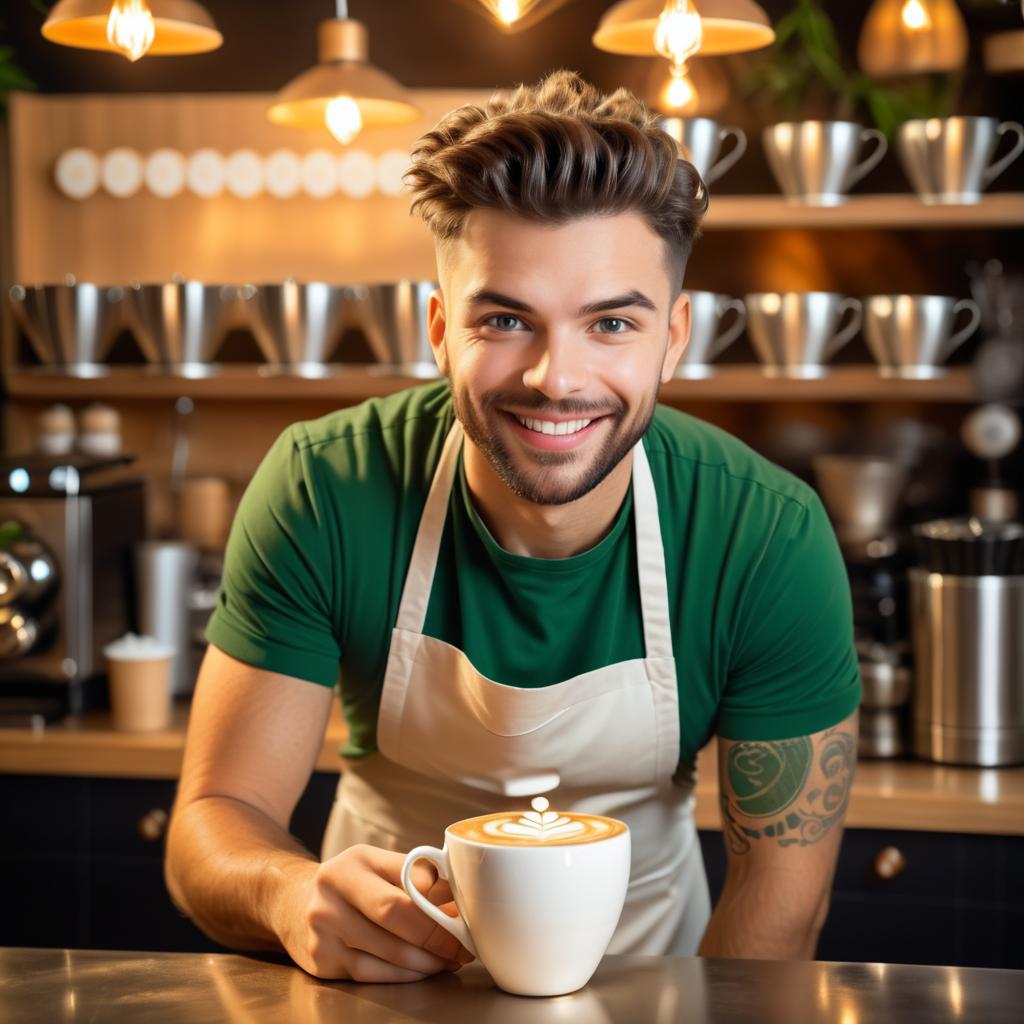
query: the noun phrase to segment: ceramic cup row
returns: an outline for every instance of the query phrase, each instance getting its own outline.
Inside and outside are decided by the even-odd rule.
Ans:
[[[980,202],[983,190],[1024,151],[1024,125],[991,117],[955,117],[907,120],[897,130],[897,151],[907,177],[920,199],[927,204],[971,204]],[[848,190],[880,162],[889,145],[883,133],[852,122],[808,120],[800,122],[784,122],[764,128],[762,139],[769,166],[783,194],[792,202],[830,207],[844,203]],[[662,118],[660,124],[674,138],[708,185],[716,180],[738,161],[748,145],[745,133],[739,128],[721,125],[708,118]],[[993,159],[1003,135],[1016,136],[1011,148],[998,159]],[[723,144],[732,136],[733,145],[723,154]]]
[[[690,379],[708,378],[714,374],[713,362],[745,329],[767,376],[812,379],[826,376],[828,362],[861,330],[882,377],[908,379],[935,379],[947,373],[943,365],[955,349],[972,335],[980,323],[979,307],[971,300],[939,295],[878,294],[858,299],[831,292],[806,291],[748,293],[742,300],[713,292],[688,290],[691,304],[691,337],[675,376]]]
[[[377,192],[391,197],[402,193],[402,177],[411,162],[406,151],[393,148],[377,156],[361,149],[346,150],[342,155],[321,148],[302,154],[283,148],[264,155],[250,149],[240,149],[225,154],[207,147],[188,154],[162,147],[145,156],[128,147],[118,147],[102,154],[80,147],[64,151],[55,163],[54,176],[58,189],[71,199],[84,200],[101,189],[115,198],[130,198],[145,189],[158,198],[169,199],[187,192],[206,200],[226,193],[243,200],[266,194],[279,200],[301,195],[321,199],[339,194],[358,200]]]

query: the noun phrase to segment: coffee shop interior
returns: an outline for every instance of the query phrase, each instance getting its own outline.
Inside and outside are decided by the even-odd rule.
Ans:
[[[848,569],[863,691],[857,768],[818,961],[953,968],[969,1003],[969,968],[1024,969],[1024,119],[1024,11],[1018,0],[696,0],[433,0],[306,0],[291,4],[136,0],[155,15],[155,35],[108,30],[109,0],[5,3],[0,28],[0,280],[3,292],[0,577],[0,948],[218,954],[226,953],[171,904],[161,864],[193,691],[235,507],[261,459],[285,427],[437,377],[424,323],[437,272],[429,231],[410,212],[403,180],[413,142],[450,109],[565,67],[606,91],[625,86],[646,102],[705,179],[711,204],[685,273],[693,311],[690,345],[659,400],[723,428],[818,490]],[[290,829],[310,850],[318,850],[338,778],[345,722],[336,711]],[[713,901],[726,867],[712,742],[699,754],[696,817]],[[306,102],[346,63],[388,99],[374,107]],[[222,1019],[246,1019],[242,975],[215,978]],[[655,28],[671,8],[700,16],[698,42]],[[821,994],[820,1020],[842,1018]],[[78,1019],[56,1003],[50,1019]]]

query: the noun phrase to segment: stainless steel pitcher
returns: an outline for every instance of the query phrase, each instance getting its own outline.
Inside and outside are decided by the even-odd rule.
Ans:
[[[714,375],[713,361],[740,336],[746,324],[746,307],[743,301],[709,291],[685,290],[690,299],[691,317],[691,327],[689,341],[675,373],[676,378],[703,379]],[[730,310],[736,314],[732,324],[719,334],[720,321]]]
[[[971,204],[980,202],[982,191],[1024,151],[1024,126],[1014,121],[1000,122],[994,117],[959,116],[955,117],[909,120],[900,126],[897,139],[899,155],[905,171],[920,199],[927,204]],[[994,162],[990,162],[1001,136],[1008,132],[1015,134],[1018,138],[1008,153]]]
[[[718,179],[738,161],[747,148],[747,136],[739,127],[723,126],[709,118],[693,117],[689,118],[663,117],[658,119],[658,125],[676,140],[683,156],[694,165],[706,185]],[[722,145],[731,136],[736,140],[731,150],[719,157]]]

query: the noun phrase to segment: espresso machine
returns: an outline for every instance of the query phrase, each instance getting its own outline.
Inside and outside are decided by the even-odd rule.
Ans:
[[[860,717],[859,752],[862,757],[899,757],[909,747],[907,710],[913,675],[909,605],[908,572],[913,562],[911,546],[903,532],[893,525],[907,481],[906,466],[898,460],[879,456],[826,454],[812,459],[818,490],[831,518],[844,559],[852,595],[855,646],[858,654],[863,692]]]
[[[0,721],[51,720],[84,710],[99,700],[102,647],[131,627],[132,547],[145,536],[144,481],[124,475],[132,456],[97,458],[80,454],[53,456],[34,454],[0,457]]]

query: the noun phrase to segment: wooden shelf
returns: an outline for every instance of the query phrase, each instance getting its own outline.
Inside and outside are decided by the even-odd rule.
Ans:
[[[704,223],[705,230],[731,230],[775,228],[848,229],[854,228],[971,229],[1019,228],[1024,225],[1024,193],[992,193],[984,196],[980,203],[971,205],[931,206],[924,204],[912,193],[851,196],[844,205],[833,207],[815,207],[788,203],[783,197],[774,195],[717,196],[712,193],[710,207]]]
[[[7,394],[16,399],[144,401],[163,398],[170,400],[185,395],[194,399],[253,400],[324,400],[346,405],[370,397],[387,395],[422,382],[408,377],[383,376],[355,369],[323,380],[261,376],[253,366],[227,368],[217,377],[195,380],[147,374],[134,367],[115,367],[108,377],[84,380],[17,370],[5,378]],[[952,367],[945,378],[927,381],[883,380],[872,366],[835,366],[827,377],[817,380],[785,380],[765,378],[758,365],[723,365],[714,377],[704,380],[673,380],[663,387],[660,398],[666,402],[686,400],[741,401],[905,401],[969,403],[977,400],[969,367]]]

